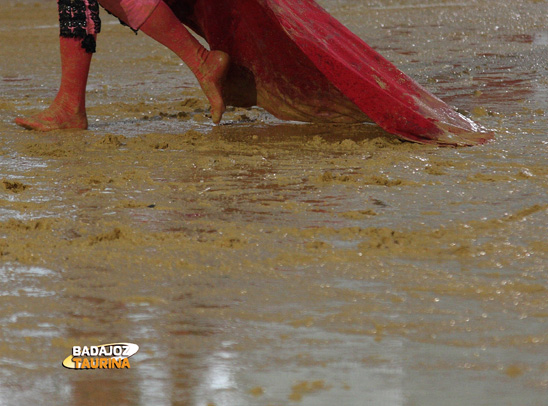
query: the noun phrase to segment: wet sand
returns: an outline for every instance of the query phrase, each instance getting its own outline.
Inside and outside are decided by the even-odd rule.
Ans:
[[[104,28],[92,66],[88,98],[89,130],[37,133],[17,128],[12,119],[44,108],[55,96],[59,75],[55,8],[47,1],[3,1],[0,5],[0,315],[0,405],[83,405],[366,405],[545,405],[548,397],[548,198],[548,68],[548,25],[545,1],[394,1],[323,0],[321,4],[411,77],[497,134],[495,141],[481,147],[454,149],[404,143],[373,125],[309,125],[279,121],[259,109],[229,109],[222,126],[210,125],[206,101],[188,70],[174,57],[142,35],[136,36],[103,12]],[[131,342],[140,345],[129,370],[70,371],[60,366],[74,345],[98,345],[112,342]]]

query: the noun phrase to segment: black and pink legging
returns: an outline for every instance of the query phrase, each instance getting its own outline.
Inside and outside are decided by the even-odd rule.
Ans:
[[[89,52],[95,52],[95,37],[100,32],[101,24],[99,17],[99,4],[109,12],[114,15],[134,30],[138,30],[162,0],[58,0],[58,4],[60,27],[60,36],[70,38],[78,38],[82,39],[82,46]]]

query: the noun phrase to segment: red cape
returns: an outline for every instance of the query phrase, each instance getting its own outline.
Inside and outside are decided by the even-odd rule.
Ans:
[[[244,107],[258,105],[280,119],[316,122],[360,122],[372,120],[387,131],[407,140],[444,145],[474,145],[492,138],[492,134],[460,114],[412,80],[311,0],[168,0],[167,2],[182,22],[189,26],[206,39],[211,48],[227,52],[231,58],[231,67],[223,93],[227,104]]]

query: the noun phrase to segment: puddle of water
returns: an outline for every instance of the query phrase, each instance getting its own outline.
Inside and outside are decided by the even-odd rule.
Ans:
[[[304,405],[361,404],[376,405],[544,405],[548,383],[546,320],[547,258],[546,168],[547,88],[545,77],[546,32],[532,32],[526,27],[541,27],[545,4],[537,2],[454,2],[325,0],[324,5],[418,81],[498,133],[496,141],[480,148],[439,149],[398,142],[374,126],[306,125],[280,122],[258,109],[228,111],[226,125],[212,127],[204,115],[207,108],[193,80],[168,53],[108,20],[89,84],[90,131],[40,134],[18,130],[12,123],[14,115],[44,106],[57,89],[58,67],[46,47],[36,51],[36,63],[22,63],[21,47],[34,45],[36,31],[19,27],[17,39],[0,30],[8,62],[2,66],[0,114],[0,179],[22,182],[28,188],[0,188],[0,405],[25,405],[39,398],[44,405],[130,404],[239,405],[299,404]],[[136,342],[141,348],[127,371],[68,371],[60,366],[74,345],[92,345],[118,341]],[[45,2],[35,8],[18,1],[18,8],[0,6],[13,22],[21,11],[43,31]]]

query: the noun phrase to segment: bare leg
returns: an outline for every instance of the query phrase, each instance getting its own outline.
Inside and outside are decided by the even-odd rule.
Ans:
[[[198,80],[211,105],[212,119],[215,124],[219,123],[225,110],[225,106],[222,95],[222,83],[227,73],[229,62],[229,56],[221,51],[208,51],[194,38],[166,4],[162,1],[141,27],[142,32],[164,45],[176,54],[187,64]]]
[[[85,107],[85,92],[92,54],[87,52],[82,48],[80,39],[60,37],[60,47],[62,71],[61,85],[57,95],[50,107],[42,112],[30,117],[21,117],[14,120],[17,124],[28,129],[43,131],[49,131],[59,129],[86,129],[88,125]]]

